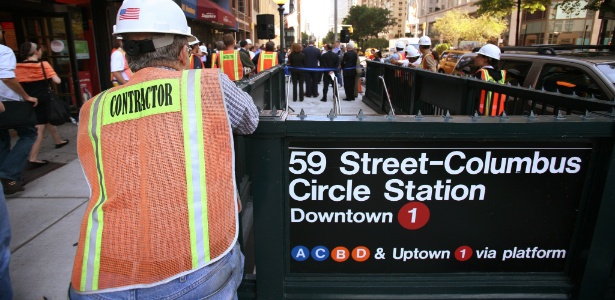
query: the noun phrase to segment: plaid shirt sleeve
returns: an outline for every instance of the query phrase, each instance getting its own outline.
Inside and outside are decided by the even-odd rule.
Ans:
[[[223,97],[233,132],[240,135],[250,134],[254,132],[258,124],[259,118],[259,113],[250,95],[237,87],[227,76],[220,72],[219,75],[223,93]]]

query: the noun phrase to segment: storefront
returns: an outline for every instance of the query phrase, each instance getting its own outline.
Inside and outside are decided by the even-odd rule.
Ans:
[[[19,46],[25,42],[33,42],[39,44],[43,50],[43,59],[51,64],[63,82],[55,86],[55,90],[58,95],[71,103],[76,107],[80,107],[84,100],[101,91],[101,79],[99,73],[100,63],[97,59],[97,55],[107,55],[99,52],[101,48],[97,47],[89,0],[24,0],[4,4],[0,10],[0,21],[6,31],[5,38],[5,45],[15,51],[18,61],[26,59],[18,56]]]
[[[237,19],[226,9],[222,5],[209,0],[181,0],[181,6],[188,20],[188,24],[191,28],[193,33],[199,40],[208,44],[215,45],[215,42],[222,40],[222,36],[227,33],[233,33],[237,31]]]

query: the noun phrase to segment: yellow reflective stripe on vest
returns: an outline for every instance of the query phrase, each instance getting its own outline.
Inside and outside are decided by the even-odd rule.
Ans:
[[[275,59],[276,61],[276,53],[274,52],[267,52],[263,51],[260,53],[259,60],[259,65],[258,72],[262,72],[262,71],[266,70],[266,68],[265,63],[269,61],[271,66],[275,65],[276,64]]]
[[[187,87],[181,90],[183,94],[182,101],[182,116],[184,136],[184,149],[186,165],[187,195],[189,217],[190,237],[192,253],[192,268],[202,266],[207,262],[211,260],[210,255],[209,242],[208,219],[207,194],[205,173],[205,155],[199,150],[205,148],[203,136],[203,110],[201,98],[201,74],[202,70],[189,70],[183,72],[181,85]]]
[[[95,152],[96,164],[96,168],[100,192],[96,204],[88,217],[88,222],[85,241],[82,268],[82,273],[80,290],[98,290],[98,283],[100,267],[100,255],[103,225],[104,225],[104,215],[102,207],[107,198],[104,176],[104,170],[102,162],[102,148],[100,142],[100,137],[102,124],[101,124],[103,113],[102,108],[104,101],[106,92],[100,95],[91,106],[89,127],[90,139]]]
[[[162,113],[177,112],[182,108],[179,100],[180,94],[180,89],[179,80],[175,79],[162,79],[143,82],[123,88],[109,94],[104,98],[110,100],[104,101],[103,114],[103,125],[112,124],[118,122],[131,120]]]

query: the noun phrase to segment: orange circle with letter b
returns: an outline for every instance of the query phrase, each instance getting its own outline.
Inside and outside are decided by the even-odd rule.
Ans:
[[[340,246],[335,248],[331,251],[331,257],[334,261],[339,262],[343,262],[347,260],[349,258],[350,254],[349,250],[345,247]]]

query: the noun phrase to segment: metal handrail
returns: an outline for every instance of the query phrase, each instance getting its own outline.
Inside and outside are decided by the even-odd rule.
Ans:
[[[391,113],[394,117],[395,113],[394,108],[392,104],[388,90],[384,77],[381,75],[377,78],[381,79],[383,85],[385,90],[385,93],[387,97],[389,104],[389,105],[391,109]]]

